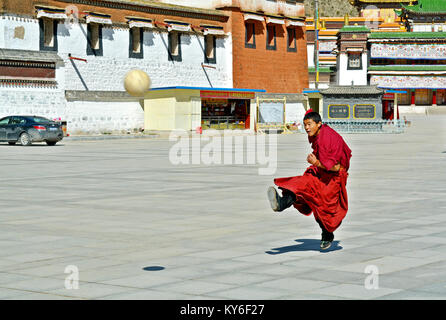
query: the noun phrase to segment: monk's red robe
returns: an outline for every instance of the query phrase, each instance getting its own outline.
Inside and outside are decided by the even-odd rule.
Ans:
[[[321,221],[327,231],[334,232],[339,226],[346,215],[348,208],[348,202],[346,186],[351,155],[351,151],[343,139],[335,130],[324,124],[321,128],[319,134],[315,137],[309,137],[309,141],[312,145],[313,152],[325,168],[331,169],[336,164],[340,163],[343,168],[338,172],[333,172],[313,166],[308,167],[302,176],[275,179],[274,182],[279,188],[288,190],[292,192],[296,195],[296,201],[293,205],[300,212],[305,215],[309,215],[313,213],[315,219]]]

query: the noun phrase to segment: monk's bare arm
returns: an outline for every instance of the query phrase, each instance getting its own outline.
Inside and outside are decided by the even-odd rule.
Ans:
[[[318,167],[329,171],[338,172],[340,169],[340,165],[339,163],[334,166],[330,169],[329,170],[323,165],[321,163],[318,159],[317,161],[314,165]]]

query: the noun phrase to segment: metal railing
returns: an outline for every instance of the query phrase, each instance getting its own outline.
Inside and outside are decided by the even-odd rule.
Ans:
[[[323,120],[322,122],[328,125],[335,130],[341,133],[403,133],[407,126],[405,121],[400,119],[396,120],[386,120],[382,119],[378,120],[336,120],[330,119],[328,120]],[[302,126],[301,132],[305,133],[304,127]]]

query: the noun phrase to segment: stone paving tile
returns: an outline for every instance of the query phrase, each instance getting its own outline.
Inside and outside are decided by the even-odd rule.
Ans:
[[[364,285],[342,284],[321,288],[312,291],[312,293],[317,294],[329,295],[337,297],[359,300],[365,300],[374,299],[396,293],[401,291],[400,289],[396,289],[386,288],[379,287],[379,289],[366,289]]]
[[[212,295],[208,293],[208,296],[214,297],[217,299],[246,300],[264,300],[281,299],[285,296],[289,296],[291,293],[290,291],[283,289],[278,289],[264,288],[253,285],[251,286],[239,287],[232,289],[217,292],[213,292]]]
[[[289,291],[306,292],[313,291],[317,289],[332,286],[337,284],[333,282],[331,282],[314,280],[310,280],[302,278],[288,277],[281,277],[278,279],[266,281],[261,283],[257,283],[256,286],[261,287],[267,288],[284,289],[291,290]],[[306,276],[303,273],[302,276]]]
[[[59,288],[64,288],[65,284],[63,280],[48,278],[36,278],[17,281],[11,282],[6,283],[1,285],[1,288],[14,289],[30,291],[38,292],[41,291],[46,291]]]
[[[378,298],[381,300],[434,300],[446,300],[446,295],[438,293],[426,292],[411,290],[404,290],[406,291],[402,291],[380,297]]]
[[[192,300],[195,296],[188,295],[176,292],[166,292],[154,290],[145,289],[143,290],[135,290],[119,293],[108,295],[99,298],[97,299],[104,300]],[[202,295],[197,297],[200,299],[203,299]]]
[[[272,275],[259,274],[255,274],[246,272],[242,272],[238,271],[239,272],[232,272],[209,276],[197,278],[197,280],[202,281],[220,283],[233,285],[244,286],[250,284],[257,284],[263,282],[267,280],[272,280],[277,277]]]
[[[63,288],[54,290],[50,290],[46,291],[50,294],[61,295],[68,297],[78,298],[95,299],[102,297],[111,295],[116,294],[128,292],[132,290],[131,288],[118,286],[107,285],[95,283],[86,283],[79,280],[79,289],[71,289],[71,290]]]
[[[133,276],[115,279],[111,280],[97,281],[102,284],[113,285],[127,287],[144,289],[160,285],[161,284],[175,283],[183,281],[183,279],[164,276],[154,273],[149,273],[147,272],[137,276]]]
[[[211,295],[211,293],[218,292],[236,287],[234,285],[219,283],[202,281],[200,280],[185,280],[178,282],[169,284],[165,284],[152,287],[152,289],[161,291],[176,292],[192,295],[201,295],[206,294]]]
[[[342,135],[354,151],[348,184],[349,212],[341,227],[335,233],[336,245],[326,253],[319,250],[320,231],[313,217],[305,217],[292,208],[278,214],[271,212],[266,195],[266,188],[273,184],[272,178],[302,174],[306,168],[305,156],[310,149],[305,135],[278,135],[278,167],[274,176],[259,176],[258,165],[173,165],[168,158],[171,143],[166,139],[88,142],[68,141],[58,148],[3,148],[0,163],[6,170],[2,173],[0,227],[0,298],[43,299],[47,297],[74,299],[153,298],[160,297],[186,299],[335,299],[440,298],[444,295],[441,279],[446,279],[446,246],[443,241],[446,228],[445,172],[440,170],[446,157],[446,117],[412,117],[413,125],[402,135]],[[70,264],[79,266],[82,290],[64,290],[65,266]],[[375,264],[379,270],[380,290],[364,290],[365,268]],[[37,189],[23,182],[44,181],[47,187]],[[18,202],[14,199],[19,189],[30,196]],[[149,266],[162,266],[160,271],[145,271]],[[59,192],[69,181],[69,192]],[[320,283],[333,285],[316,288]],[[151,289],[140,289],[148,283]],[[299,283],[308,291],[299,290]]]

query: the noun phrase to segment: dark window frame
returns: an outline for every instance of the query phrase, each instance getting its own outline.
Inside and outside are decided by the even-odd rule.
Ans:
[[[182,60],[181,40],[181,34],[180,32],[176,32],[172,31],[168,33],[168,61],[172,61],[181,62]],[[176,35],[177,37],[177,41],[178,51],[177,55],[173,55],[172,52],[172,39],[173,35]]]
[[[362,60],[362,53],[347,53],[347,70],[361,70],[363,69]],[[359,67],[352,67],[350,66],[350,62],[353,56],[357,56],[359,57],[359,61],[360,63]]]
[[[255,22],[245,22],[245,48],[249,48],[254,49],[256,48],[256,44],[255,29]],[[249,28],[252,28],[252,39],[249,43],[248,40],[248,32]]]
[[[97,24],[98,26],[98,40],[99,48],[97,49],[93,49],[92,46],[92,36],[91,23],[87,23],[87,55],[102,56],[103,56],[103,50],[102,31],[103,27],[102,24]]]
[[[142,59],[144,58],[143,42],[144,32],[144,28],[130,28],[129,33],[129,58]],[[134,39],[133,32],[136,30],[134,29],[139,29],[139,33],[140,33],[139,37],[140,45],[140,52],[134,52],[133,48],[134,42],[133,44]]]
[[[57,27],[58,29],[58,20],[54,19],[52,19],[53,25],[53,47],[45,46],[45,34],[44,19],[42,18],[40,19],[39,20],[39,45],[40,51],[46,51],[57,52],[58,50]]]
[[[297,52],[297,42],[296,29],[291,27],[288,27],[287,30],[287,52]],[[292,32],[293,40],[292,38],[294,46],[292,48],[290,45],[290,30]]]
[[[216,49],[217,51],[216,42],[216,36],[214,35],[207,35],[205,36],[204,37],[204,59],[205,63],[212,64],[216,64],[216,54],[217,56]],[[207,49],[208,44],[207,37],[212,37],[213,49],[214,49],[213,53],[213,57],[209,58],[207,55]]]
[[[273,51],[277,50],[277,44],[276,29],[276,25],[274,24],[267,24],[266,27],[266,49],[269,50],[273,50]],[[270,45],[270,40],[269,42],[270,36],[270,31],[271,27],[273,31],[273,36],[274,44],[272,45]]]

